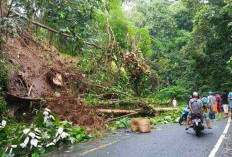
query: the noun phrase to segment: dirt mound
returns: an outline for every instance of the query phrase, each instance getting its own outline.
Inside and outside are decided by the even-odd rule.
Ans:
[[[8,91],[14,95],[23,96],[29,96],[28,94],[32,97],[39,97],[42,95],[46,95],[54,91],[50,85],[46,80],[46,75],[50,70],[50,68],[62,70],[63,64],[58,60],[59,54],[55,52],[54,53],[41,47],[34,46],[32,42],[26,41],[25,43],[24,39],[18,38],[9,38],[4,46],[6,53],[7,51],[7,56],[8,60],[11,65],[11,71],[9,74],[9,86]],[[29,93],[28,92],[31,87],[31,92]]]
[[[104,125],[105,123],[103,118],[98,117],[94,109],[87,106],[85,104],[84,100],[74,97],[76,96],[72,96],[69,94],[64,94],[63,92],[62,96],[58,97],[59,98],[54,97],[51,99],[47,101],[47,107],[53,111],[54,113],[58,114],[60,119],[62,120],[66,120],[64,119],[71,121],[76,125],[85,126],[90,129],[92,130],[94,128],[100,129],[104,129]]]
[[[27,98],[31,99],[39,98],[48,100],[46,105],[63,120],[67,119],[73,122],[73,124],[77,124],[82,126],[86,126],[91,129],[96,128],[102,128],[104,125],[104,121],[97,116],[94,109],[86,106],[84,101],[77,98],[79,94],[86,93],[86,89],[89,85],[84,82],[84,78],[81,72],[75,69],[77,68],[72,66],[73,61],[77,59],[72,57],[73,58],[68,59],[61,56],[54,46],[50,46],[50,44],[45,44],[37,41],[31,34],[26,31],[22,31],[20,34],[20,38],[8,38],[7,42],[3,46],[3,50],[8,61],[10,70],[9,77],[8,93],[16,98]],[[9,97],[7,102],[14,106],[18,103],[11,103],[11,98]],[[30,103],[22,103],[23,108],[24,106]],[[16,107],[19,112],[21,107]]]

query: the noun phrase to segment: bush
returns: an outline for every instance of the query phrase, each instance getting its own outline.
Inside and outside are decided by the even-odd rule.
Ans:
[[[4,115],[7,111],[6,102],[1,96],[0,98],[0,115]],[[1,120],[1,119],[0,118],[0,120]]]
[[[126,118],[118,119],[116,121],[116,126],[119,128],[129,128],[131,126],[131,122],[129,118],[127,116]]]
[[[164,101],[168,99],[171,99],[175,97],[178,98],[176,99],[180,101],[185,100],[189,99],[188,98],[188,90],[184,87],[181,85],[178,85],[174,86],[169,86],[163,89],[158,93],[158,97],[160,100],[164,100]]]
[[[38,112],[35,122],[32,124],[27,124],[17,123],[13,121],[7,120],[0,120],[0,156],[15,156],[13,155],[22,156],[26,156],[30,155],[34,156],[38,156],[43,153],[53,150],[58,146],[62,144],[66,144],[70,143],[72,144],[89,139],[92,136],[85,133],[85,128],[78,126],[72,127],[72,123],[67,121],[59,121],[58,116],[52,113],[48,108],[43,112]]]
[[[153,118],[150,118],[150,120],[152,128],[154,128],[155,125],[163,124],[178,123],[179,118],[182,114],[183,111],[182,110],[178,110],[176,111],[170,111],[162,113],[160,116],[157,116]]]

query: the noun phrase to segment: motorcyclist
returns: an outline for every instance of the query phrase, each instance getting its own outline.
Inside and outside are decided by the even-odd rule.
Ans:
[[[204,113],[203,104],[201,100],[199,98],[199,94],[197,92],[193,92],[192,97],[193,97],[189,102],[189,107],[190,111],[188,116],[187,119],[186,130],[190,129],[189,128],[189,122],[191,118],[194,114],[201,114],[202,116],[203,117],[204,117]]]

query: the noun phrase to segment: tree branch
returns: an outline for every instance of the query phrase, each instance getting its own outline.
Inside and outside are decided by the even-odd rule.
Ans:
[[[64,33],[58,31],[45,25],[39,23],[31,20],[21,14],[14,10],[11,11],[16,15],[17,15],[22,18],[33,24],[45,29],[54,33],[59,34],[65,37],[69,38],[73,38],[71,35]],[[83,43],[86,45],[94,46],[95,48],[102,49],[101,47],[93,43],[85,42]]]

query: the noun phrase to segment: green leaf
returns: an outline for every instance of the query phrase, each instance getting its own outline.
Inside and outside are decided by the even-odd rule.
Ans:
[[[35,153],[34,154],[33,152],[32,157],[39,157],[39,154]]]
[[[69,137],[69,139],[72,145],[73,144],[76,142],[76,138],[74,137]]]

